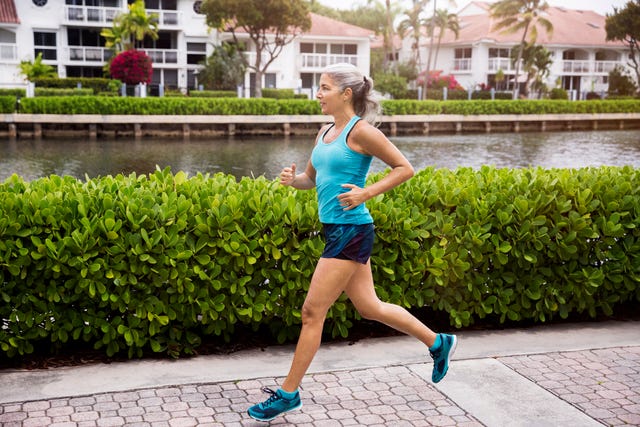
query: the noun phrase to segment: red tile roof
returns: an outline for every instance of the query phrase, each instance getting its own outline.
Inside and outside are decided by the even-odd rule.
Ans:
[[[542,26],[538,24],[538,36],[536,40],[536,44],[568,46],[624,46],[622,42],[606,42],[605,17],[595,12],[586,10],[572,10],[559,7],[549,7],[545,17],[553,24],[553,31],[551,35],[547,34]],[[512,44],[520,42],[522,33],[507,33],[502,30],[495,31],[492,27],[498,22],[489,16],[488,4],[483,2],[472,2],[471,5],[480,8],[475,10],[486,10],[486,13],[470,15],[459,14],[460,30],[457,40],[451,31],[447,31],[442,40],[442,44],[467,44],[483,40],[489,40],[499,44]]]
[[[0,0],[0,23],[12,23],[19,24],[20,22],[18,17],[16,8],[14,0]]]
[[[371,37],[375,36],[375,32],[367,29],[339,21],[320,15],[314,13],[310,13],[312,23],[311,28],[305,35],[331,36],[342,37]]]
[[[314,13],[310,13],[311,23],[311,28],[304,35],[343,37],[370,38],[371,41],[375,36],[375,32],[364,28],[339,21],[320,15]],[[239,34],[244,33],[243,29],[240,28],[235,31]]]

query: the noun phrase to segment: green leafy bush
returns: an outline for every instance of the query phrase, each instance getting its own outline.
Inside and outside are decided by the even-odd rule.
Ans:
[[[83,89],[71,88],[67,89],[59,88],[43,88],[35,87],[35,96],[90,96],[94,94],[92,89]]]
[[[82,181],[69,177],[52,176],[27,183],[15,175],[0,185],[0,349],[5,358],[33,352],[36,347],[58,349],[83,341],[111,355],[126,352],[132,358],[147,350],[175,356],[193,353],[205,337],[229,340],[239,325],[255,330],[264,325],[281,343],[298,335],[302,302],[322,246],[314,191],[295,191],[263,178],[238,180],[225,174],[192,176],[164,170],[147,175],[111,176]],[[569,170],[481,168],[477,169],[425,169],[401,187],[367,202],[377,226],[377,241],[372,258],[374,279],[381,298],[411,308],[427,307],[448,313],[453,327],[470,326],[480,319],[493,322],[546,321],[576,313],[612,314],[619,303],[640,301],[640,171],[627,167],[606,167]],[[328,333],[347,337],[357,313],[343,298],[328,312]],[[383,175],[373,175],[370,183]]]
[[[71,77],[67,78],[38,78],[33,80],[37,88],[51,88],[74,89],[80,84],[82,88],[92,88],[95,94],[102,92],[115,92],[119,87],[120,83],[119,81],[107,78],[102,78]]]
[[[195,98],[237,98],[237,91],[221,90],[209,90],[195,91],[189,91],[189,96]]]
[[[277,99],[261,98],[241,99],[237,98],[151,97],[144,98],[95,96],[95,97],[52,96],[46,97],[25,98],[21,100],[21,112],[36,114],[131,114],[150,115],[261,115],[284,114],[297,115],[322,114],[317,101],[305,99]],[[558,114],[597,113],[621,113],[640,112],[640,100],[633,99],[596,101],[526,100],[498,100],[444,101],[424,100],[382,100],[384,115],[465,114]]]
[[[7,114],[9,114],[15,112],[16,108],[17,98],[14,96],[0,95],[0,113]]]

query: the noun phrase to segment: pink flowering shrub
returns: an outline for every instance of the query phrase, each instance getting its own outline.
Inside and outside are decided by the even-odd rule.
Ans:
[[[464,88],[457,81],[453,75],[442,75],[442,70],[433,70],[429,72],[429,77],[427,81],[427,85],[428,89],[441,89],[446,87],[450,90],[463,90]],[[416,81],[421,87],[424,83],[424,79],[425,73],[423,70],[419,75]]]
[[[132,49],[121,52],[113,59],[110,66],[110,73],[113,78],[121,81],[127,84],[135,85],[139,83],[150,83],[152,79],[152,62],[148,55],[142,51]]]

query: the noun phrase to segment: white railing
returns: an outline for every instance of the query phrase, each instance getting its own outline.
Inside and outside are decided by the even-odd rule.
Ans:
[[[459,59],[454,59],[454,65],[453,70],[456,71],[470,71],[471,69],[471,65],[472,59],[470,58],[463,58]]]
[[[68,46],[68,61],[94,62],[98,62],[102,63],[106,62],[110,59],[113,54],[112,50],[102,47],[98,47]]]
[[[141,49],[149,56],[154,64],[178,64],[178,49]]]
[[[595,72],[598,73],[608,73],[614,69],[618,66],[624,67],[626,65],[622,62],[616,61],[596,61],[595,64]]]
[[[77,6],[64,6],[65,22],[70,23],[78,23],[102,25],[112,23],[116,15],[125,11],[121,8],[105,7]]]
[[[589,73],[591,69],[589,61],[585,60],[562,60],[562,69],[564,73],[580,74]]]
[[[504,72],[509,72],[514,70],[512,67],[512,62],[510,58],[493,57],[488,59],[488,71],[497,72],[495,71],[501,70]]]
[[[358,64],[358,55],[336,54],[319,54],[303,53],[300,57],[301,61],[300,66],[302,69],[319,68],[323,68],[329,65],[340,63],[348,63],[357,66]]]
[[[17,45],[12,43],[0,43],[0,61],[10,61],[17,60]]]
[[[171,26],[179,26],[181,23],[181,12],[173,10],[165,10],[151,9],[147,9],[147,14],[150,15],[155,14],[157,17],[157,21],[160,27]]]

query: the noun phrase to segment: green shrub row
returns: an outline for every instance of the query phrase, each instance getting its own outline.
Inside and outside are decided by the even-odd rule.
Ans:
[[[162,98],[106,97],[102,96],[90,97],[53,96],[21,99],[21,113],[46,114],[131,114],[150,115],[271,115],[276,114],[307,115],[322,114],[319,105],[316,100],[255,98],[249,99],[227,98]],[[640,112],[640,100],[594,101],[526,100],[509,100],[489,101],[483,100],[453,101],[384,100],[383,103],[384,115],[440,114],[472,115],[483,114],[538,114],[621,113]]]
[[[121,83],[117,80],[106,78],[71,77],[69,78],[37,78],[32,81],[35,83],[36,88],[47,88],[70,89],[76,89],[79,83],[83,89],[92,89],[94,93],[109,92],[117,91]]]
[[[201,91],[190,91],[188,95],[193,98],[233,98],[237,97],[237,92],[233,91],[217,90],[203,90]]]
[[[82,89],[74,88],[45,88],[35,87],[35,97],[42,96],[90,96],[94,95],[93,89],[87,88],[80,88]]]
[[[13,96],[0,96],[0,113],[5,114],[10,114],[15,112],[17,107],[17,98]]]
[[[239,325],[255,330],[266,328],[281,342],[297,337],[300,324],[300,308],[322,246],[314,191],[296,191],[262,177],[237,180],[229,175],[193,176],[164,170],[148,175],[110,176],[83,181],[68,177],[53,176],[29,182],[13,175],[0,186],[0,347],[3,357],[12,357],[44,347],[56,350],[84,341],[109,355],[125,352],[132,358],[147,350],[178,356],[194,352],[204,339],[230,340]],[[480,168],[426,169],[401,186],[368,202],[378,230],[372,261],[376,289],[382,299],[410,308],[426,307],[448,313],[452,326],[470,326],[480,319],[494,322],[547,321],[577,313],[612,314],[620,303],[640,301],[640,171],[629,167],[605,167],[571,170]],[[346,337],[358,314],[343,297],[328,312],[327,333]]]

